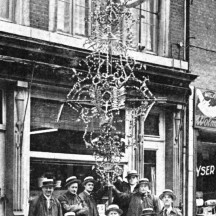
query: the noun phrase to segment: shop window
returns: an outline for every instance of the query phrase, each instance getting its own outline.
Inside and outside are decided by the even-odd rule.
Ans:
[[[147,117],[145,121],[145,127],[144,131],[145,135],[159,136],[160,135],[159,132],[159,116],[160,118],[159,114],[152,114],[150,113]]]
[[[55,132],[32,134],[30,138],[31,145],[30,148],[31,151],[48,152],[56,153],[75,154],[93,155],[93,152],[91,149],[87,149],[83,140],[83,136],[84,132],[82,131],[59,130]]]
[[[42,159],[39,160],[35,159],[31,159],[30,166],[30,197],[32,198],[40,193],[41,193],[41,189],[40,189],[42,181],[45,178],[50,178],[54,180],[56,182],[57,186],[56,191],[55,189],[55,194],[57,197],[67,189],[64,187],[66,179],[71,176],[75,176],[82,181],[83,181],[86,176],[93,176],[96,181],[95,190],[99,189],[101,185],[100,180],[100,178],[95,171],[93,163],[83,164],[78,164],[67,161],[63,161]],[[82,184],[81,186],[80,184],[78,193],[80,193],[83,189]]]
[[[203,197],[204,201],[206,201],[210,199],[216,199],[216,183],[215,185],[216,179],[216,169],[215,171],[216,165],[216,144],[209,144],[202,142],[200,142],[198,146],[197,159],[197,169],[196,167],[197,175],[197,188],[196,190],[203,193]]]
[[[57,7],[57,31],[60,31],[65,33],[83,36],[88,36],[90,31],[90,26],[88,22],[87,21],[90,15],[90,2],[92,1],[86,0],[58,0]]]
[[[154,150],[144,150],[144,176],[149,179],[149,180],[151,183],[151,189],[153,194],[156,194],[156,151]]]
[[[157,46],[158,32],[158,16],[159,4],[159,0],[145,0],[144,2],[140,4],[139,1],[132,1],[130,8],[131,6],[131,11],[133,15],[133,18],[137,21],[136,25],[133,26],[132,29],[134,33],[134,37],[132,46],[136,49],[138,48],[138,43],[141,47],[145,48],[146,51],[150,51],[156,53]],[[130,6],[130,2],[129,0],[129,4]]]

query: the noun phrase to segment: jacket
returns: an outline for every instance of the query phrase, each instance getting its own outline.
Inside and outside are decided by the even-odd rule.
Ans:
[[[62,216],[62,210],[60,202],[55,198],[52,195],[50,201],[50,206],[48,210],[47,205],[47,201],[43,194],[39,196],[38,196],[30,202],[29,211],[29,216]]]
[[[65,214],[67,212],[73,212],[78,216],[87,216],[88,214],[88,209],[87,205],[84,201],[84,200],[79,197],[78,195],[70,193],[68,190],[67,192],[62,195],[58,197],[60,204],[61,202],[63,213]]]
[[[140,216],[142,214],[142,210],[145,208],[153,208],[153,209],[155,213],[159,213],[160,211],[160,206],[159,201],[157,197],[151,194],[145,195],[146,196],[141,195],[138,191],[131,196],[131,197],[127,213],[127,216]]]
[[[123,212],[122,216],[126,216],[127,214],[128,207],[129,205],[130,199],[133,193],[136,189],[132,192],[131,193],[131,188],[129,183],[123,182],[120,183],[118,182],[115,183],[116,190],[114,190],[114,198],[113,203],[118,205],[123,211]]]
[[[88,207],[89,211],[89,216],[99,216],[99,215],[96,202],[94,197],[86,192],[87,191],[83,191],[83,192],[79,194],[79,197],[83,200],[84,200]]]
[[[168,214],[167,212],[167,216],[182,216],[182,215],[181,211],[177,208],[172,208],[172,209]],[[164,209],[162,209],[159,213],[159,215],[157,216],[164,216],[163,211],[164,213]]]

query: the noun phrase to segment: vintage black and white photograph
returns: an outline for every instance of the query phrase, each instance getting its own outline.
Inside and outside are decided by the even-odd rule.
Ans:
[[[216,214],[216,0],[0,0],[0,216],[212,216]]]

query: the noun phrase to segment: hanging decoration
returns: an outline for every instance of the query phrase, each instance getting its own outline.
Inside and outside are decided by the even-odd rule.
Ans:
[[[87,22],[91,23],[91,33],[84,46],[93,52],[80,62],[80,66],[85,70],[79,71],[73,69],[74,73],[72,79],[73,86],[68,94],[66,103],[79,114],[79,118],[85,123],[85,131],[83,137],[86,147],[94,150],[98,171],[104,179],[107,172],[111,173],[113,178],[122,171],[118,165],[126,148],[131,145],[137,144],[137,142],[131,142],[125,143],[125,137],[117,129],[115,125],[116,121],[121,112],[129,108],[133,110],[132,114],[131,127],[133,127],[134,121],[141,115],[147,116],[148,112],[155,102],[155,97],[150,91],[147,86],[149,79],[138,72],[146,69],[146,65],[137,61],[128,54],[133,38],[132,26],[137,24],[137,20],[134,20],[132,14],[127,6],[131,0],[119,1],[121,0],[92,0],[92,11]]]

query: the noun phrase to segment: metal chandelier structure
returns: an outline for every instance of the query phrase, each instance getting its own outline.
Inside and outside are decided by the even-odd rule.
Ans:
[[[134,20],[129,6],[133,2],[130,0],[121,1],[109,0],[105,1],[101,0],[92,0],[92,11],[86,23],[91,23],[91,34],[84,45],[93,52],[80,62],[80,66],[84,69],[79,71],[74,69],[72,79],[73,86],[68,94],[66,103],[79,114],[79,118],[85,123],[85,130],[83,138],[87,148],[93,149],[96,160],[98,171],[104,179],[107,173],[111,173],[112,178],[119,174],[121,169],[118,165],[123,157],[124,149],[132,145],[139,144],[137,141],[125,143],[125,138],[119,132],[115,126],[115,118],[120,116],[120,112],[130,109],[132,114],[130,124],[132,129],[140,115],[147,117],[148,114],[155,101],[155,97],[147,87],[148,78],[138,72],[146,69],[145,64],[138,62],[128,54],[133,38],[132,26],[137,24],[137,20]],[[97,122],[98,126],[94,127]]]

